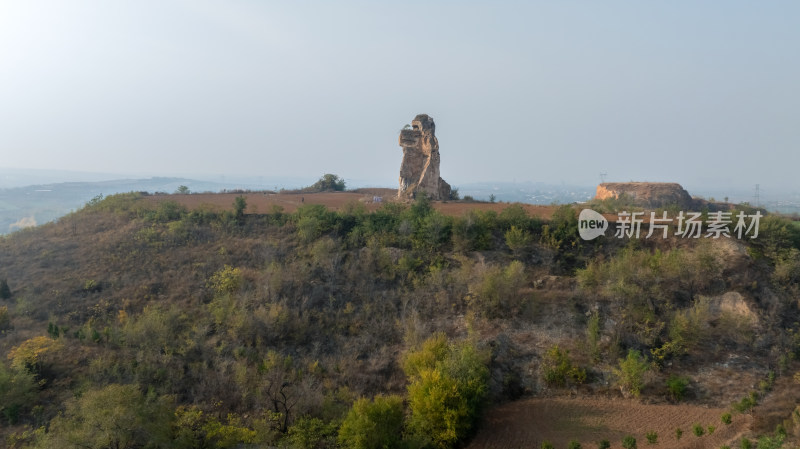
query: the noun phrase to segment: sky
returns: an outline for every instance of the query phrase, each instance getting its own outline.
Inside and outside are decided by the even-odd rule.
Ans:
[[[310,183],[326,172],[383,186],[396,186],[402,154],[398,141],[399,130],[420,112],[433,116],[440,145],[442,177],[452,184],[492,181],[540,182],[594,185],[604,172],[608,181],[675,181],[690,187],[730,187],[800,190],[797,173],[800,161],[800,1],[702,1],[389,1],[101,0],[0,0],[0,168],[53,169],[155,176],[220,175],[308,177]]]

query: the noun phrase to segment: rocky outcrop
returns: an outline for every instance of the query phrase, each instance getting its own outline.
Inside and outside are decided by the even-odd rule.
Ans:
[[[628,197],[634,204],[645,207],[662,207],[672,205],[677,205],[683,207],[691,207],[693,204],[693,200],[687,191],[680,185],[675,183],[629,182],[627,183],[601,183],[597,188],[595,199],[602,200],[610,198],[619,198],[622,196]]]
[[[410,129],[403,129],[400,134],[399,144],[403,149],[403,158],[400,171],[398,197],[402,199],[412,199],[419,192],[424,192],[430,198],[434,200],[444,200],[449,199],[451,192],[451,186],[440,177],[440,160],[438,140],[435,135],[435,124],[432,118],[426,114],[421,114],[416,116],[412,122]]]

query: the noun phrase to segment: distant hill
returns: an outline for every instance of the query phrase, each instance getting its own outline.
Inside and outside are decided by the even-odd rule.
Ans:
[[[170,177],[155,177],[148,179],[124,179],[89,182],[70,182],[48,183],[0,189],[0,235],[19,229],[49,222],[82,207],[90,200],[100,195],[104,196],[135,191],[173,193],[181,186],[186,186],[193,192],[217,192],[227,189],[246,189],[259,188],[253,185],[232,183],[222,183]]]

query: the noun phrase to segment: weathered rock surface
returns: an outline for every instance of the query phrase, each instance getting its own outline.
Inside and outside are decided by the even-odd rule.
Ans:
[[[596,193],[595,199],[602,200],[610,198],[618,198],[623,195],[632,199],[635,204],[646,207],[661,207],[671,205],[678,205],[682,207],[691,207],[693,204],[693,200],[689,194],[680,184],[672,183],[629,182],[627,183],[603,183],[598,185]]]
[[[424,192],[430,198],[434,200],[445,200],[450,198],[451,186],[440,177],[440,160],[438,140],[435,135],[435,124],[432,118],[426,114],[421,114],[416,116],[412,122],[411,129],[403,129],[400,134],[399,144],[403,149],[403,158],[400,171],[398,197],[402,199],[411,199],[419,192]]]

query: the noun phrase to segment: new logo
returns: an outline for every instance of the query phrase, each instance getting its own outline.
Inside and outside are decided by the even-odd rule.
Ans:
[[[596,211],[589,209],[585,209],[580,212],[578,219],[578,223],[579,233],[582,239],[587,240],[592,240],[602,235],[604,235],[609,225],[605,217]]]

